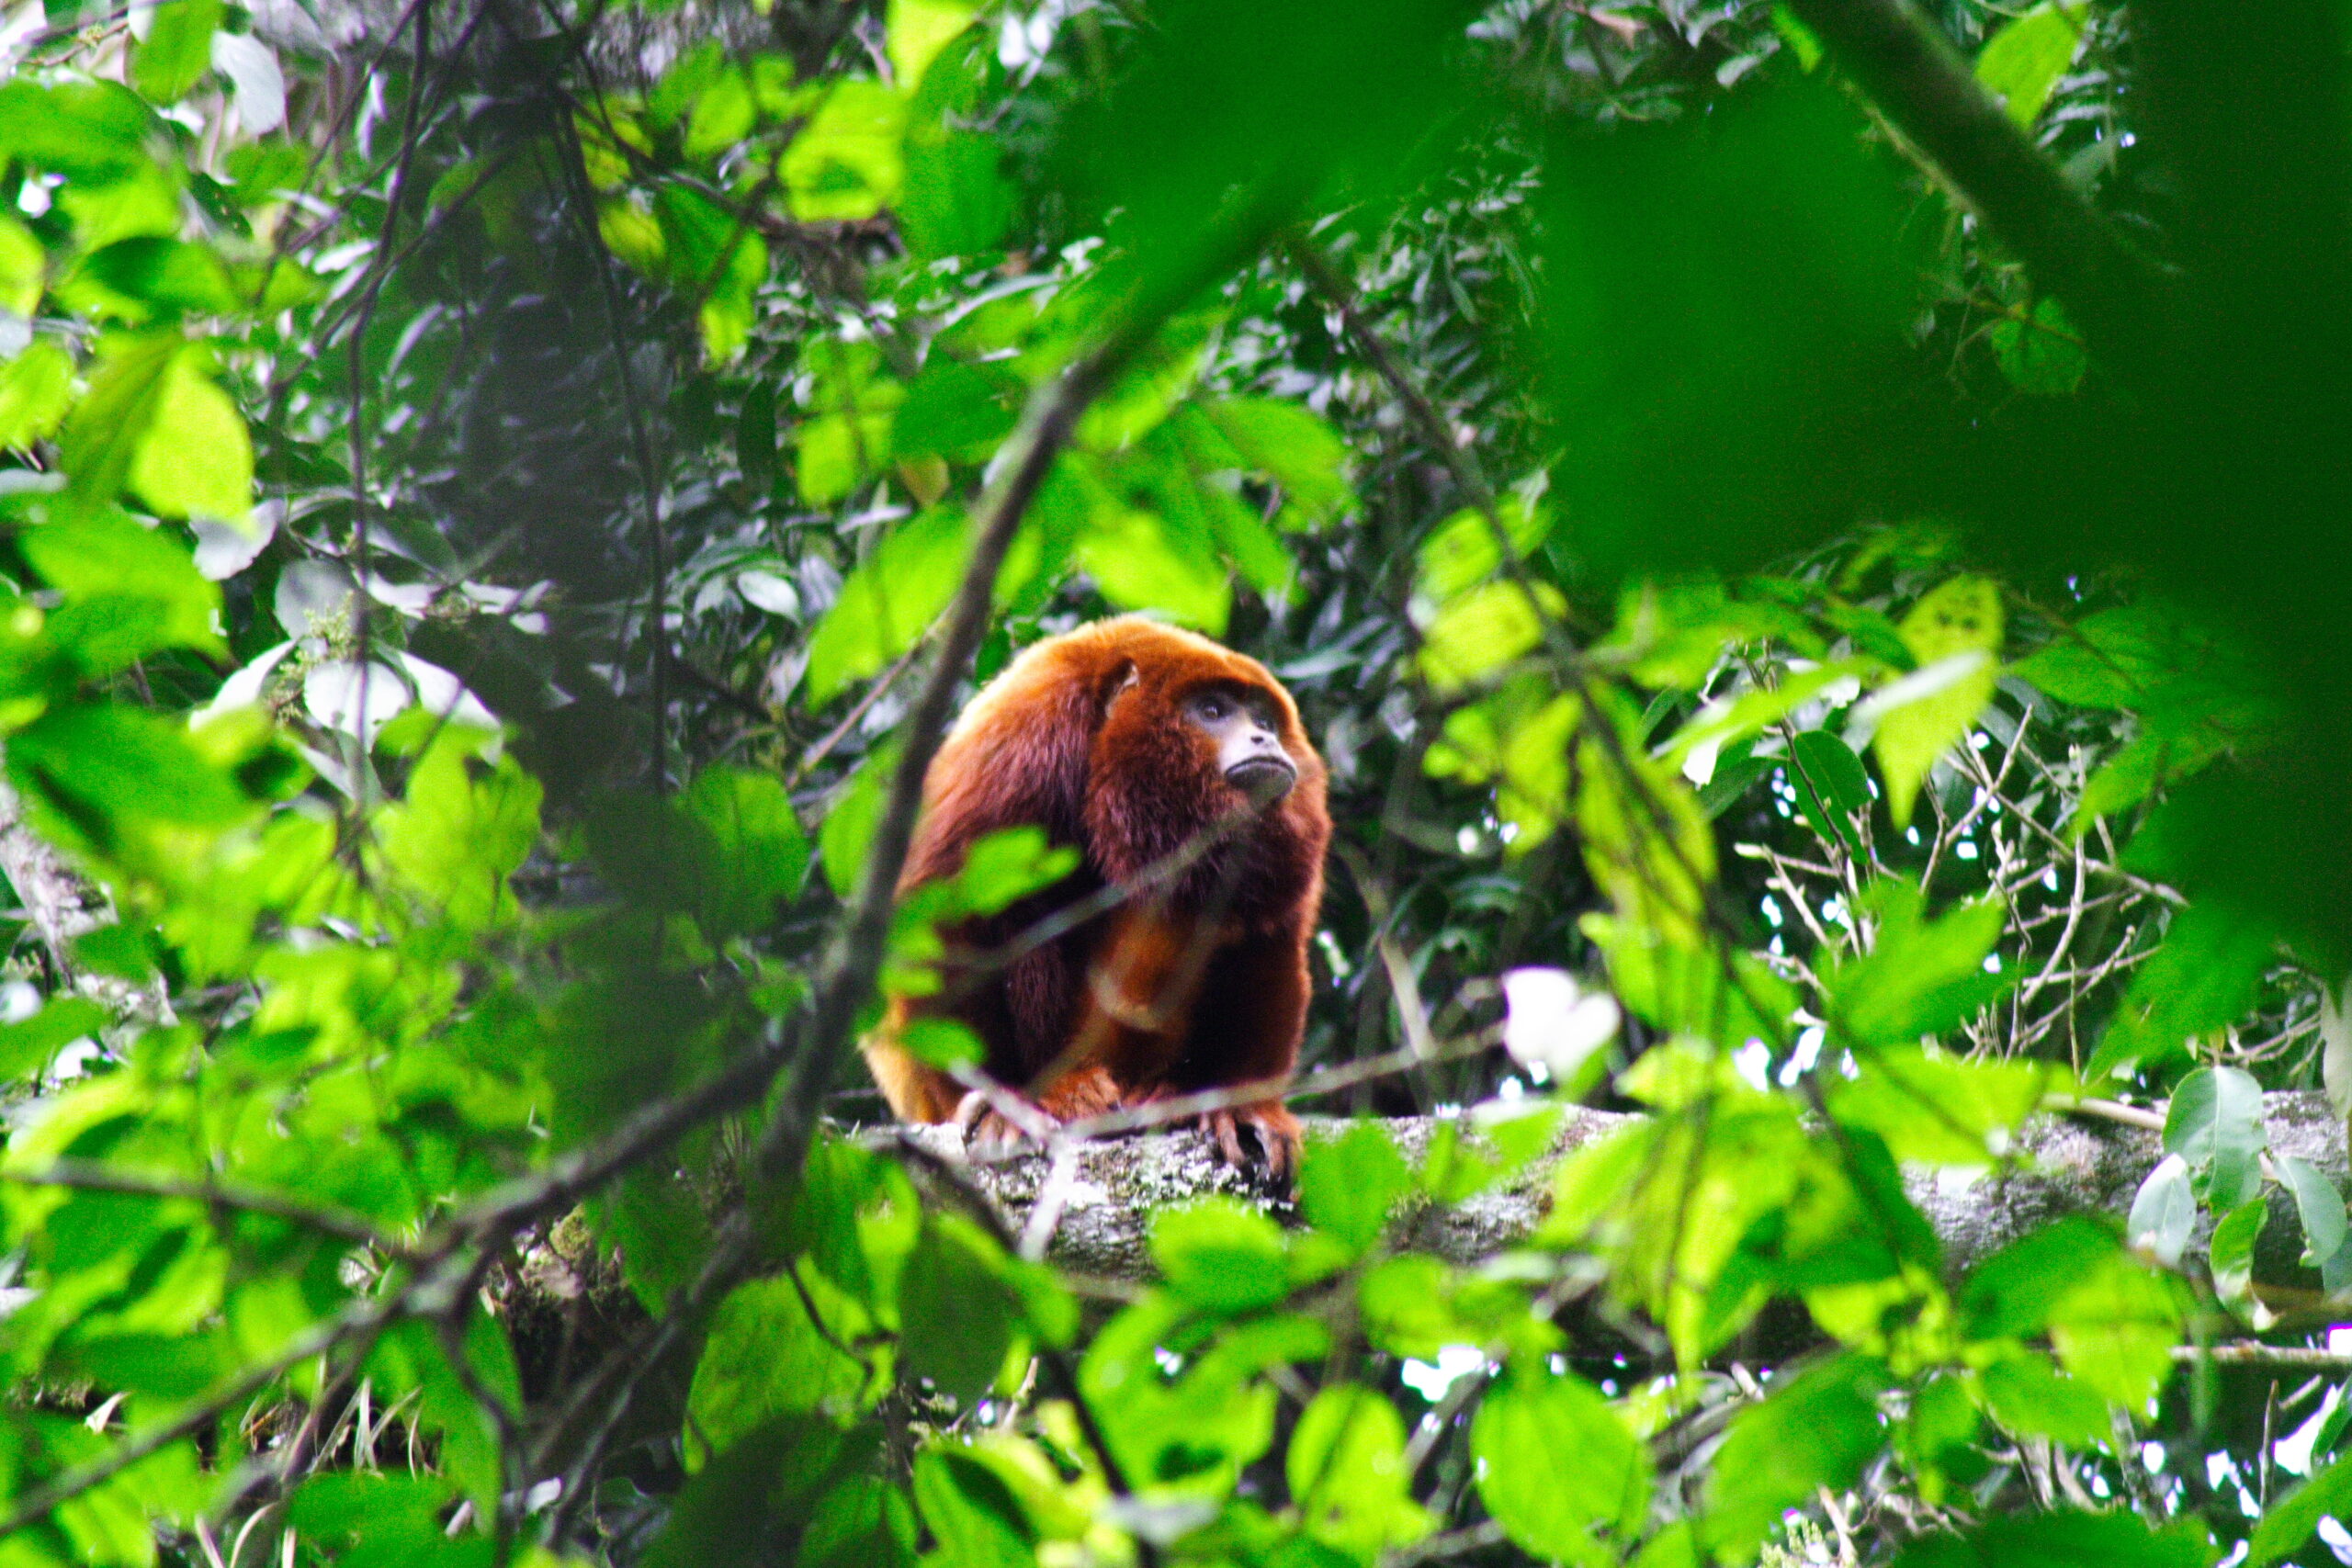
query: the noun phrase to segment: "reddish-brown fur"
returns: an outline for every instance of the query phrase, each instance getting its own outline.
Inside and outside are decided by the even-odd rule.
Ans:
[[[1293,1069],[1311,986],[1307,960],[1329,832],[1325,772],[1288,694],[1261,664],[1199,636],[1130,616],[1087,626],[1029,649],[972,701],[930,768],[922,818],[899,890],[955,874],[974,840],[1001,829],[1032,824],[1082,852],[1079,869],[1052,889],[951,932],[941,997],[895,1004],[865,1052],[876,1079],[899,1117],[931,1122],[953,1118],[966,1092],[952,1077],[910,1056],[894,1039],[910,1015],[955,1017],[982,1038],[986,1070],[1061,1121],[1187,1092],[1282,1079]],[[1215,746],[1179,712],[1187,694],[1220,683],[1269,694],[1280,717],[1278,739],[1299,773],[1288,795],[1169,884],[1143,893],[1000,970],[986,968],[987,954],[1058,908],[1142,875],[1247,799],[1217,769]],[[1202,1119],[1231,1160],[1242,1158],[1236,1123],[1255,1125],[1277,1177],[1294,1168],[1299,1125],[1276,1095]]]

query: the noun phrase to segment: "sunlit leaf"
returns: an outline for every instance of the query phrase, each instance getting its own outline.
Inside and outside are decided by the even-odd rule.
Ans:
[[[1412,1478],[1405,1462],[1405,1431],[1401,1417],[1387,1397],[1361,1384],[1339,1383],[1323,1387],[1302,1413],[1285,1457],[1286,1479],[1309,1536],[1365,1560],[1388,1548],[1408,1544],[1431,1532],[1435,1519],[1408,1495]]]
[[[1287,1263],[1279,1228],[1262,1213],[1227,1200],[1210,1200],[1158,1213],[1151,1225],[1152,1258],[1173,1291],[1212,1311],[1239,1312],[1270,1305],[1288,1293]]]
[[[1811,1500],[1821,1486],[1838,1490],[1852,1484],[1885,1439],[1876,1401],[1887,1380],[1884,1366],[1860,1355],[1847,1354],[1802,1372],[1777,1387],[1762,1403],[1740,1411],[1713,1462],[1708,1484],[1710,1510],[1704,1527],[1715,1550],[1736,1562],[1752,1561],[1765,1531],[1779,1520],[1782,1510]]]
[[[910,94],[916,90],[932,62],[978,16],[977,8],[959,0],[890,0],[887,19],[888,53],[898,88]]]
[[[898,198],[905,175],[903,146],[907,107],[902,95],[877,83],[847,79],[833,85],[782,156],[777,170],[788,191],[794,217],[803,221],[868,219]]]
[[[253,507],[254,454],[246,425],[231,397],[201,368],[197,350],[178,354],[161,378],[144,429],[125,475],[130,488],[156,513],[169,517],[201,517],[234,522],[243,520]]]
[[[1982,50],[1973,67],[1976,80],[2002,101],[2011,119],[2021,128],[2030,130],[2080,45],[2085,6],[2066,6],[2045,0],[2002,28]]]
[[[823,703],[854,681],[875,673],[909,649],[950,601],[961,578],[969,547],[968,527],[960,511],[941,507],[922,513],[888,537],[851,577],[811,636],[805,680],[811,702]]]
[[[1949,748],[1963,741],[1995,693],[2004,619],[1998,588],[1985,578],[1954,577],[1921,599],[1901,623],[1902,634],[1919,668],[1872,694],[1864,707],[1877,718],[1872,746],[1887,785],[1889,807],[1898,829],[1908,824],[1920,784]]]
[[[31,317],[46,289],[47,254],[40,242],[24,223],[11,216],[0,215],[0,310],[20,317]]]
[[[0,447],[20,449],[54,433],[65,415],[70,400],[74,361],[62,345],[41,338],[29,345],[0,369]]]
[[[1471,1430],[1472,1451],[1479,1462],[1478,1495],[1514,1543],[1540,1558],[1571,1562],[1589,1560],[1596,1532],[1633,1533],[1647,1513],[1652,1477],[1648,1453],[1597,1390],[1573,1375],[1553,1375],[1515,1366],[1482,1399]]]
[[[1310,1224],[1335,1235],[1355,1251],[1364,1250],[1377,1241],[1386,1225],[1392,1206],[1409,1186],[1409,1172],[1386,1132],[1375,1126],[1359,1122],[1337,1139],[1310,1145],[1300,1178],[1300,1202]]]
[[[211,66],[213,35],[225,15],[223,0],[164,0],[151,10],[147,36],[139,41],[131,55],[131,84],[150,101],[166,105],[185,96]]]

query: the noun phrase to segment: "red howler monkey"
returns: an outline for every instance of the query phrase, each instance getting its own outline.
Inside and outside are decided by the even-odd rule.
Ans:
[[[895,1003],[865,1051],[875,1078],[901,1119],[936,1122],[956,1117],[965,1091],[953,1077],[909,1055],[894,1039],[910,1016],[949,1016],[972,1029],[986,1045],[985,1071],[1026,1094],[1048,1117],[1064,1121],[1184,1093],[1278,1078],[1293,1068],[1310,996],[1307,960],[1329,832],[1325,772],[1287,693],[1261,664],[1188,631],[1123,616],[1048,639],[1027,650],[972,700],[928,770],[922,816],[900,882],[900,893],[956,873],[973,841],[997,829],[1032,824],[1083,856],[1070,877],[997,915],[950,930],[940,995]],[[1245,1164],[1238,1126],[1254,1125],[1270,1174],[1286,1180],[1295,1169],[1300,1123],[1275,1096],[1201,1118],[1229,1163]],[[1115,884],[1131,890],[1116,908],[998,968],[990,953],[1055,912]],[[1227,834],[1182,873],[1152,885],[1148,873],[1222,823]],[[1014,1132],[991,1112],[982,1122],[985,1136]]]

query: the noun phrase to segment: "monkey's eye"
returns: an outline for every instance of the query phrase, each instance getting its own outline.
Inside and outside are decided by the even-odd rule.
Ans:
[[[1196,710],[1203,718],[1213,721],[1220,720],[1227,715],[1227,705],[1222,698],[1212,695],[1199,699]]]

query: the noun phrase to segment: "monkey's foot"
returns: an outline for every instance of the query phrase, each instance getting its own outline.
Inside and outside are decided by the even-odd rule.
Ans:
[[[1295,1184],[1300,1160],[1303,1130],[1297,1117],[1279,1103],[1269,1102],[1206,1112],[1195,1124],[1214,1138],[1226,1163],[1245,1172],[1261,1167],[1271,1185],[1286,1193]],[[1263,1158],[1254,1161],[1246,1155],[1239,1130],[1245,1125],[1252,1129]]]

